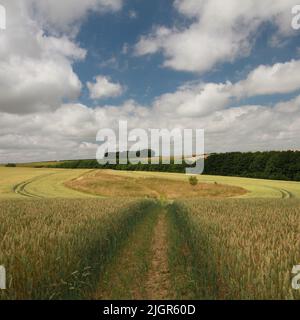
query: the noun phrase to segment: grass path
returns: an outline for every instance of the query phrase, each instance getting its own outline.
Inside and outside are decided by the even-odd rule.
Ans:
[[[122,299],[147,299],[146,280],[148,272],[151,265],[151,258],[152,254],[151,245],[153,237],[153,233],[159,217],[160,211],[160,207],[154,207],[147,215],[134,229],[128,239],[123,244],[106,269],[104,273],[100,278],[98,288],[90,298],[95,299],[111,299],[115,300]]]
[[[120,299],[159,299],[157,300],[171,299],[174,295],[172,292],[168,253],[169,253],[168,222],[168,215],[167,211],[162,205],[158,204],[134,230],[129,238],[123,245],[100,279],[98,288],[92,296],[93,299],[111,299],[115,300]]]
[[[166,215],[167,213],[165,209],[161,209],[158,219],[158,221],[155,227],[152,242],[152,256],[151,263],[150,267],[148,271],[146,285],[146,291],[148,299],[153,300],[162,300],[170,298],[171,288],[170,274],[170,270],[168,260],[168,226],[167,219]]]

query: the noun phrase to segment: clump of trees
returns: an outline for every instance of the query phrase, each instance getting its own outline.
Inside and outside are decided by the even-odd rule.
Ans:
[[[16,164],[14,163],[9,163],[5,165],[7,166],[5,167],[16,167]]]
[[[205,162],[205,174],[213,175],[232,176],[280,180],[289,180],[300,181],[300,151],[284,151],[282,152],[276,151],[270,152],[258,152],[250,153],[252,152],[245,153],[235,152],[231,153],[215,154],[210,155]]]

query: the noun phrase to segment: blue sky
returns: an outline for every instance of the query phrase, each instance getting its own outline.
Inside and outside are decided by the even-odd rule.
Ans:
[[[162,67],[162,58],[160,54],[150,57],[135,57],[133,54],[133,47],[141,35],[146,34],[152,30],[153,25],[165,25],[172,26],[175,21],[185,22],[185,19],[180,19],[172,5],[172,1],[150,0],[152,1],[131,0],[133,1],[125,1],[122,11],[106,15],[100,15],[96,13],[91,13],[83,25],[77,39],[82,46],[88,49],[88,58],[83,62],[76,64],[75,69],[83,82],[89,81],[98,73],[110,76],[114,80],[123,83],[127,88],[125,94],[120,97],[113,99],[107,99],[103,102],[108,103],[120,104],[125,99],[134,99],[143,104],[150,104],[154,97],[173,90],[187,81],[198,80],[199,76],[188,73],[179,73]],[[86,90],[81,98],[84,103],[92,103],[88,99],[88,94]],[[128,52],[124,55],[123,50],[124,46],[128,46]],[[133,12],[137,15],[134,19],[129,15]]]

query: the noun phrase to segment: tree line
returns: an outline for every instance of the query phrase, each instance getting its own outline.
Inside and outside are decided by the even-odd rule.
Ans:
[[[213,175],[232,176],[256,178],[266,179],[283,180],[300,181],[300,151],[273,151],[269,152],[249,152],[247,153],[237,152],[214,154],[209,155],[205,162],[205,167],[204,174]],[[152,171],[165,172],[184,173],[188,164],[174,164],[174,160],[169,164],[160,163],[156,165],[146,164],[111,164],[101,165],[94,159],[89,160],[84,160],[62,161],[47,167],[58,168],[92,168],[137,171]]]

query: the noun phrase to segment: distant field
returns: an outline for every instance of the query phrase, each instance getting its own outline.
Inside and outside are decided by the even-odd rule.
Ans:
[[[252,198],[300,198],[300,182],[279,181],[255,179],[231,177],[210,176],[202,175],[198,176],[199,184],[195,189],[188,185],[188,178],[185,174],[150,172],[138,172],[106,170],[73,169],[64,169],[10,168],[0,167],[0,175],[1,179],[0,188],[0,199],[14,198],[83,198],[95,196],[147,196],[159,198],[161,196],[170,199],[184,197],[229,197]]]

